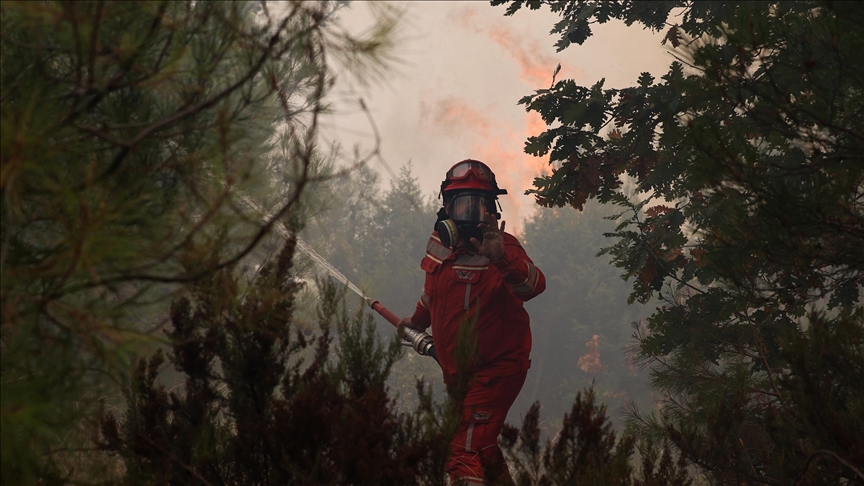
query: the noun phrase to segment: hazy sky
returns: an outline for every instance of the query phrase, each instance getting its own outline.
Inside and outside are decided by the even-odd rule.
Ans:
[[[660,42],[663,35],[613,21],[596,28],[593,36],[582,46],[574,45],[558,54],[553,46],[559,37],[548,34],[559,17],[546,10],[521,10],[511,17],[504,17],[505,7],[491,7],[488,2],[413,1],[388,3],[403,12],[398,33],[399,41],[393,53],[397,61],[382,80],[365,89],[352,85],[347,77],[339,78],[335,116],[327,119],[322,133],[326,141],[335,141],[352,150],[356,143],[367,150],[373,146],[374,136],[366,116],[359,109],[357,100],[363,98],[380,133],[382,157],[395,172],[410,160],[425,194],[436,193],[446,170],[461,159],[473,158],[486,162],[496,174],[500,187],[508,189],[510,195],[502,197],[503,218],[513,230],[521,228],[521,220],[535,210],[532,197],[522,195],[537,175],[548,168],[548,157],[536,158],[523,153],[525,138],[541,133],[545,126],[537,113],[527,113],[517,101],[537,89],[549,88],[556,64],[563,65],[557,79],[571,78],[588,86],[605,77],[607,87],[633,86],[639,74],[645,71],[662,76],[672,59]],[[353,32],[361,32],[370,26],[374,2],[356,2],[341,14],[341,21]],[[370,165],[382,174],[386,189],[389,178],[380,161],[372,161]]]

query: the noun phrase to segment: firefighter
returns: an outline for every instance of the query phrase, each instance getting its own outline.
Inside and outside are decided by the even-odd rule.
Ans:
[[[463,401],[461,422],[453,439],[447,471],[455,483],[484,484],[484,464],[491,471],[509,472],[497,440],[508,412],[524,383],[530,363],[531,338],[528,315],[522,304],[545,290],[545,277],[533,263],[515,237],[504,231],[505,225],[496,206],[498,196],[508,192],[498,187],[495,176],[486,164],[468,158],[452,166],[441,185],[443,204],[420,267],[427,273],[423,291],[412,317],[401,319],[400,325],[420,330],[431,329],[446,384],[452,393],[463,375],[462,383],[467,385],[467,393]],[[477,354],[466,370],[459,370],[455,361],[457,338],[461,326],[475,326]]]

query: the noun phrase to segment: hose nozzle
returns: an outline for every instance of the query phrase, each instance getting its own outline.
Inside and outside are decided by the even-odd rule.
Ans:
[[[425,332],[420,331],[402,326],[401,331],[405,339],[409,341],[414,348],[419,354],[432,357],[438,362],[437,353],[434,346],[434,341],[431,335]],[[376,300],[366,298],[365,300],[370,307],[377,312],[389,322],[395,326],[399,326],[400,319],[394,314]]]
[[[437,355],[435,352],[434,341],[431,335],[408,327],[403,327],[401,330],[405,337],[419,354],[426,356],[433,356],[437,361]]]

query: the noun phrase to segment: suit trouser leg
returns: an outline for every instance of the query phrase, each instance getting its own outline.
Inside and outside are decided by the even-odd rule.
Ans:
[[[460,480],[467,484],[484,484],[484,464],[491,469],[509,473],[505,459],[498,445],[498,437],[510,408],[521,390],[527,375],[527,369],[517,374],[500,377],[476,377],[463,402],[463,418],[451,443],[451,456],[448,463],[447,472],[454,481]]]

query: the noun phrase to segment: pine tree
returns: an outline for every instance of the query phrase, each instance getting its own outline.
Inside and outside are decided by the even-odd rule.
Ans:
[[[85,451],[102,398],[114,396],[115,384],[129,368],[132,355],[159,345],[168,304],[185,283],[211,278],[213,272],[234,265],[252,275],[263,257],[258,251],[274,223],[290,214],[301,220],[297,202],[315,173],[317,120],[332,82],[332,56],[341,58],[357,70],[379,61],[394,22],[382,17],[369,37],[355,40],[336,28],[337,4],[294,2],[280,6],[243,2],[123,2],[5,2],[0,6],[2,39],[0,46],[0,125],[0,279],[2,319],[0,330],[0,426],[2,457],[1,482],[14,484],[98,479],[94,454]],[[269,217],[249,213],[240,196],[241,191],[269,211]]]

